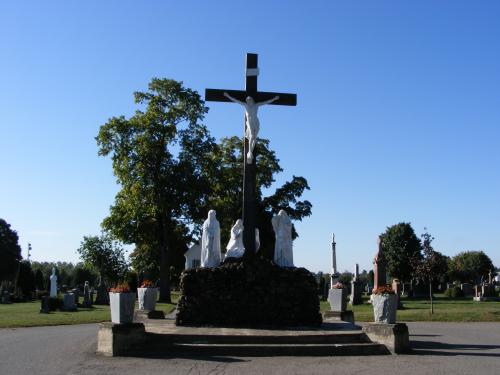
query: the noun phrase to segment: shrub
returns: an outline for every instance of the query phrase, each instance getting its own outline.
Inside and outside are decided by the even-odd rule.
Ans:
[[[445,291],[444,294],[446,296],[450,298],[453,298],[464,297],[464,294],[462,290],[457,286],[453,286]]]

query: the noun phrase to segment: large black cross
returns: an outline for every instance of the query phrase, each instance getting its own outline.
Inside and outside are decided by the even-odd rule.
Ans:
[[[246,82],[245,91],[236,90],[210,89],[205,89],[205,101],[232,102],[223,93],[227,93],[231,96],[243,102],[249,96],[253,98],[256,103],[265,101],[273,98],[279,95],[279,99],[269,104],[280,105],[296,106],[296,94],[265,92],[259,92],[257,88],[257,77],[259,73],[258,64],[258,54],[247,53],[246,60]],[[255,239],[256,217],[256,153],[254,148],[253,155],[253,159],[251,164],[247,164],[248,141],[245,137],[244,150],[244,162],[243,207],[243,219],[244,229],[243,240],[245,248],[245,256],[254,256],[256,245]]]

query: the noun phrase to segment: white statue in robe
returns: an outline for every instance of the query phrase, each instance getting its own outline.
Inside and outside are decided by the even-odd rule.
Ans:
[[[260,128],[260,124],[257,113],[260,106],[271,103],[279,99],[279,96],[275,96],[275,97],[269,100],[257,103],[254,100],[251,96],[248,96],[244,102],[240,101],[235,98],[231,96],[225,91],[223,95],[233,102],[241,105],[245,107],[245,137],[248,139],[249,147],[247,154],[247,164],[252,164],[253,158],[253,152],[256,142]]]
[[[235,224],[231,229],[230,239],[226,248],[227,251],[224,258],[238,258],[243,256],[245,251],[243,240],[243,234],[244,228],[242,219],[238,219]],[[255,230],[255,241],[256,253],[260,247],[260,235],[257,227]]]
[[[50,277],[50,297],[57,297],[57,277],[55,267],[52,268],[52,273]]]
[[[281,267],[294,267],[293,260],[292,235],[292,223],[287,214],[284,210],[280,210],[278,214],[272,218],[272,224],[275,234],[276,242],[275,240],[274,262]]]
[[[231,229],[230,239],[226,247],[227,253],[226,251],[225,258],[238,258],[243,256],[245,251],[243,240],[243,229],[244,231],[243,221],[239,218]]]
[[[216,218],[216,210],[209,210],[208,217],[203,224],[203,228],[201,244],[201,267],[214,267],[218,266],[221,262],[220,233],[220,226],[218,221]]]

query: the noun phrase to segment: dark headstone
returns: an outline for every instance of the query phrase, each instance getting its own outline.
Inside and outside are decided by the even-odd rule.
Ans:
[[[109,305],[109,294],[108,292],[105,284],[101,277],[100,276],[97,289],[95,302],[93,302],[97,305]]]
[[[49,305],[49,296],[42,296],[41,299],[41,304],[40,313],[49,313],[50,310]]]
[[[84,287],[84,297],[83,306],[86,307],[91,307],[92,305],[90,290],[90,287],[88,281],[86,281]]]

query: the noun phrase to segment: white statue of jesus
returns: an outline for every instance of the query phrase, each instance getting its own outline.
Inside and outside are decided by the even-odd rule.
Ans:
[[[203,224],[203,229],[201,243],[201,267],[217,267],[221,262],[220,235],[220,225],[216,217],[216,210],[209,210],[208,217]]]
[[[247,97],[245,102],[240,101],[235,98],[231,96],[225,91],[223,95],[233,102],[241,105],[245,107],[245,121],[246,125],[245,130],[245,136],[248,140],[249,144],[249,149],[247,153],[247,164],[251,164],[253,159],[253,152],[260,127],[260,123],[257,115],[258,109],[261,105],[269,104],[279,99],[279,96],[275,96],[275,97],[269,100],[257,103],[254,100],[251,96]]]

